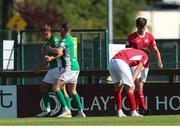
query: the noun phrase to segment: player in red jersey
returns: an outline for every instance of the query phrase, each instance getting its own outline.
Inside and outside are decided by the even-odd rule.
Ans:
[[[154,54],[159,68],[162,69],[163,67],[162,61],[161,60],[161,56],[159,50],[157,46],[154,38],[152,34],[146,31],[147,20],[145,18],[139,17],[138,19],[137,17],[136,23],[137,31],[128,36],[128,39],[126,43],[126,47],[129,48],[141,49],[146,48],[150,49],[153,53]],[[138,80],[136,81],[135,98],[136,96],[137,105],[139,105],[140,106],[142,110],[144,115],[148,115],[150,112],[151,111],[146,108],[146,106],[143,91],[144,82],[146,81],[149,69],[149,64],[147,64],[147,65],[143,70],[139,76]],[[133,74],[134,69],[135,68],[131,68]]]
[[[131,116],[142,116],[136,110],[136,104],[134,94],[135,85],[134,82],[144,66],[147,64],[148,60],[148,55],[142,51],[137,49],[132,48],[128,48],[120,51],[112,58],[109,64],[109,71],[112,79],[115,85],[115,93],[117,93],[121,90],[121,86],[123,85],[127,93],[127,99],[128,99],[131,111]],[[118,108],[118,115],[119,117],[123,117],[127,116],[123,113],[122,109]],[[130,68],[130,67],[135,66],[136,66],[136,69],[134,73],[132,75]],[[117,101],[116,99],[118,98],[115,98],[116,106],[121,105],[121,100]],[[145,51],[147,52],[146,49]],[[121,85],[120,84],[121,81]]]

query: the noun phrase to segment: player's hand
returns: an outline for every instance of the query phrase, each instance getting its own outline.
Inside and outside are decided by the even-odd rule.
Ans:
[[[161,69],[163,69],[163,65],[162,62],[158,62],[158,67]]]
[[[46,62],[49,62],[53,60],[53,57],[51,56],[47,56],[46,54],[45,58]]]

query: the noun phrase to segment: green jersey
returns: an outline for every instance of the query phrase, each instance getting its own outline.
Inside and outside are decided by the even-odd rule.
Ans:
[[[58,37],[57,36],[53,36],[50,38],[51,39],[47,41],[48,45],[49,43],[52,48],[57,48],[59,45],[60,41]],[[49,64],[49,69],[52,69],[63,65],[62,64],[61,58],[56,58],[58,59],[52,60]],[[46,54],[49,56],[53,56],[55,54],[49,51],[48,50]]]
[[[62,64],[65,69],[70,70],[80,70],[80,69],[76,56],[76,50],[74,40],[70,34],[68,34],[65,38],[61,40],[60,47],[62,47],[64,50],[64,55],[62,57]]]

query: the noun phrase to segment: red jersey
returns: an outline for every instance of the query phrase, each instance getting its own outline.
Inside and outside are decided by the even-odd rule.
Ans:
[[[148,48],[156,46],[156,43],[154,38],[153,35],[147,32],[146,31],[144,36],[140,36],[137,32],[136,32],[132,33],[132,34],[128,36],[128,39],[126,43],[126,48],[133,48],[137,49]]]
[[[120,59],[126,62],[130,67],[138,65],[140,62],[142,63],[144,67],[145,67],[148,61],[148,57],[147,54],[140,50],[132,48],[127,48],[125,49],[124,49],[118,52],[112,59]]]

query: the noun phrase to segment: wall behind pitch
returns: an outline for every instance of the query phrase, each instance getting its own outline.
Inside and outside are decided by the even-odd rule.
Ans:
[[[84,85],[78,86],[78,90],[79,94],[81,97],[82,103],[84,106],[84,110],[87,116],[109,116],[116,115],[116,110],[115,112],[116,107],[114,103],[114,99],[113,94],[114,94],[113,87],[112,85],[104,85],[96,84],[98,85],[92,84],[94,85]],[[179,114],[180,108],[180,93],[179,95],[180,84],[175,84],[171,85],[165,84],[146,84],[144,90],[145,88],[146,101],[148,108],[151,109],[153,115],[172,114]],[[32,117],[41,112],[41,107],[43,108],[41,100],[41,95],[39,92],[39,86],[31,85],[28,85],[24,86],[18,86],[17,95],[18,99],[17,104],[18,102],[18,117]],[[53,104],[52,109],[56,109],[55,110],[56,113],[61,112],[62,108],[58,106],[57,98],[51,92],[51,103]],[[128,105],[126,101],[125,93],[123,93],[123,109],[127,115],[129,114],[129,110]],[[71,109],[74,116],[77,112],[77,108],[75,106],[73,100]]]
[[[17,93],[16,86],[14,85],[10,86],[0,86],[0,118],[6,118],[13,117],[17,117]]]

